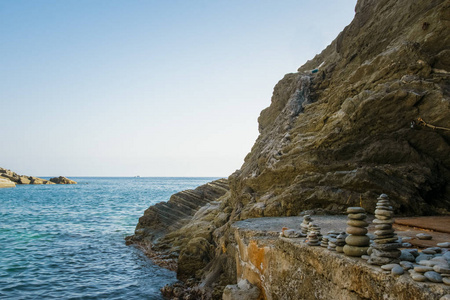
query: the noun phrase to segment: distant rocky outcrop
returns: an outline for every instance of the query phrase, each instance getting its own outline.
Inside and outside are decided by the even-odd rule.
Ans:
[[[77,184],[77,182],[69,179],[65,177],[61,176],[57,177],[51,178],[49,180],[54,183],[57,184]]]
[[[64,177],[61,177],[55,179],[60,180],[60,182],[56,182],[52,181],[53,178],[49,180],[44,179],[36,177],[23,175],[18,175],[17,173],[13,172],[10,170],[2,168],[0,168],[0,178],[5,178],[11,181],[16,184],[54,184],[56,183],[61,184],[65,184],[69,183],[72,184],[76,184],[76,182],[71,180]]]
[[[321,208],[327,211],[344,212],[347,207],[362,205],[367,212],[374,213],[378,194],[389,194],[395,214],[406,215],[450,214],[450,2],[441,0],[358,0],[354,19],[324,51],[298,69],[296,73],[288,74],[275,86],[270,107],[263,110],[258,120],[260,134],[241,168],[227,178],[231,190],[214,202],[201,208],[183,227],[164,234],[153,246],[178,259],[178,277],[196,283],[205,291],[206,298],[221,299],[224,285],[236,283],[236,249],[238,245],[230,228],[235,221],[259,217],[294,216],[305,210]],[[138,225],[136,234],[140,236],[142,228]],[[144,234],[152,237],[152,229]],[[171,215],[170,209],[164,214]]]

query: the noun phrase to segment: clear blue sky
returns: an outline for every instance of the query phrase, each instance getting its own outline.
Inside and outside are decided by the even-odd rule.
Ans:
[[[227,176],[240,167],[258,135],[257,116],[269,104],[274,85],[287,73],[295,72],[297,68],[325,48],[353,18],[356,0],[293,1],[235,0],[208,1],[73,0],[0,0],[0,143],[0,166],[23,174],[39,176]]]

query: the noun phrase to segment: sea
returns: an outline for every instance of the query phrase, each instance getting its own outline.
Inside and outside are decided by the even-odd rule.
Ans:
[[[133,246],[125,246],[124,237],[133,234],[139,218],[149,206],[162,201],[168,201],[171,195],[182,190],[191,189],[218,178],[97,178],[70,178],[77,181],[78,185],[19,185],[15,188],[0,188],[0,299],[162,299],[159,289],[168,283],[176,282],[175,272],[158,267]]]

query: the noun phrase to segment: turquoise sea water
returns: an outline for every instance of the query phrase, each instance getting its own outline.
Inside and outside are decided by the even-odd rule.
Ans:
[[[0,189],[0,299],[162,299],[158,289],[167,283],[176,281],[175,273],[158,267],[151,262],[139,251],[133,247],[125,246],[124,237],[133,233],[138,220],[146,208],[155,203],[168,200],[171,194],[182,190],[194,188],[215,178],[73,178],[79,185],[20,185],[15,188]]]

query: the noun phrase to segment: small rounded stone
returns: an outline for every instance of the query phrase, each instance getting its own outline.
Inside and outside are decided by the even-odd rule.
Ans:
[[[414,267],[414,271],[415,271],[419,273],[423,273],[431,271],[433,271],[433,268],[432,267],[424,266],[416,266]]]
[[[387,210],[385,210],[378,209],[374,211],[375,215],[379,215],[389,217],[391,217],[395,214],[391,211]]]
[[[394,233],[396,231],[393,229],[388,229],[384,230],[378,230],[373,233],[376,235],[381,236],[386,235],[390,235]]]
[[[442,265],[435,265],[433,268],[435,272],[437,272],[443,274],[450,274],[450,268],[441,266]]]
[[[345,245],[343,248],[344,254],[348,256],[359,257],[360,257],[367,254],[367,251],[368,247],[360,247],[348,245]]]
[[[427,281],[427,278],[424,276],[420,274],[414,274],[412,275],[411,276],[411,277],[414,281],[423,282]]]
[[[347,236],[345,240],[347,244],[353,246],[364,247],[369,246],[370,242],[370,238],[369,237],[365,235],[363,236],[354,235],[350,234],[352,235]]]
[[[367,227],[369,225],[366,221],[360,220],[348,220],[347,223],[347,225],[355,227]]]
[[[365,209],[361,207],[348,207],[347,209],[347,213],[349,214],[364,213],[365,213]]]
[[[363,235],[367,234],[368,230],[367,228],[363,227],[358,227],[350,226],[346,228],[346,232],[349,234],[356,235]]]
[[[359,214],[348,214],[348,218],[354,220],[363,220],[367,218],[367,215],[362,213],[357,213]]]
[[[381,199],[386,200],[384,199],[389,199],[388,195],[383,193],[381,194],[380,195],[377,199]]]
[[[383,220],[378,219],[374,219],[373,222],[375,224],[393,224],[394,222],[394,220],[393,219]]]
[[[450,285],[450,277],[443,277],[442,279],[443,281],[446,285]],[[449,298],[450,300],[450,297]]]
[[[396,265],[398,266],[396,266],[391,269],[391,273],[394,275],[398,275],[396,276],[404,274],[404,269],[400,266]]]
[[[379,224],[381,225],[376,225],[375,228],[377,230],[387,230],[392,229],[392,225],[390,224]]]
[[[382,264],[381,269],[390,271],[391,270],[396,266],[401,266],[397,264],[385,264],[387,265],[383,265]]]
[[[424,275],[429,281],[437,283],[441,283],[443,282],[442,277],[440,274],[434,271],[427,271],[429,272],[425,272]]]
[[[389,216],[377,215],[377,214],[375,215],[376,219],[381,220],[390,220],[393,218]]]
[[[438,243],[437,246],[443,248],[450,248],[450,242],[446,242],[442,243]]]
[[[421,234],[417,234],[416,237],[421,240],[431,240],[432,238],[433,237],[429,234],[423,233],[419,233]]]

